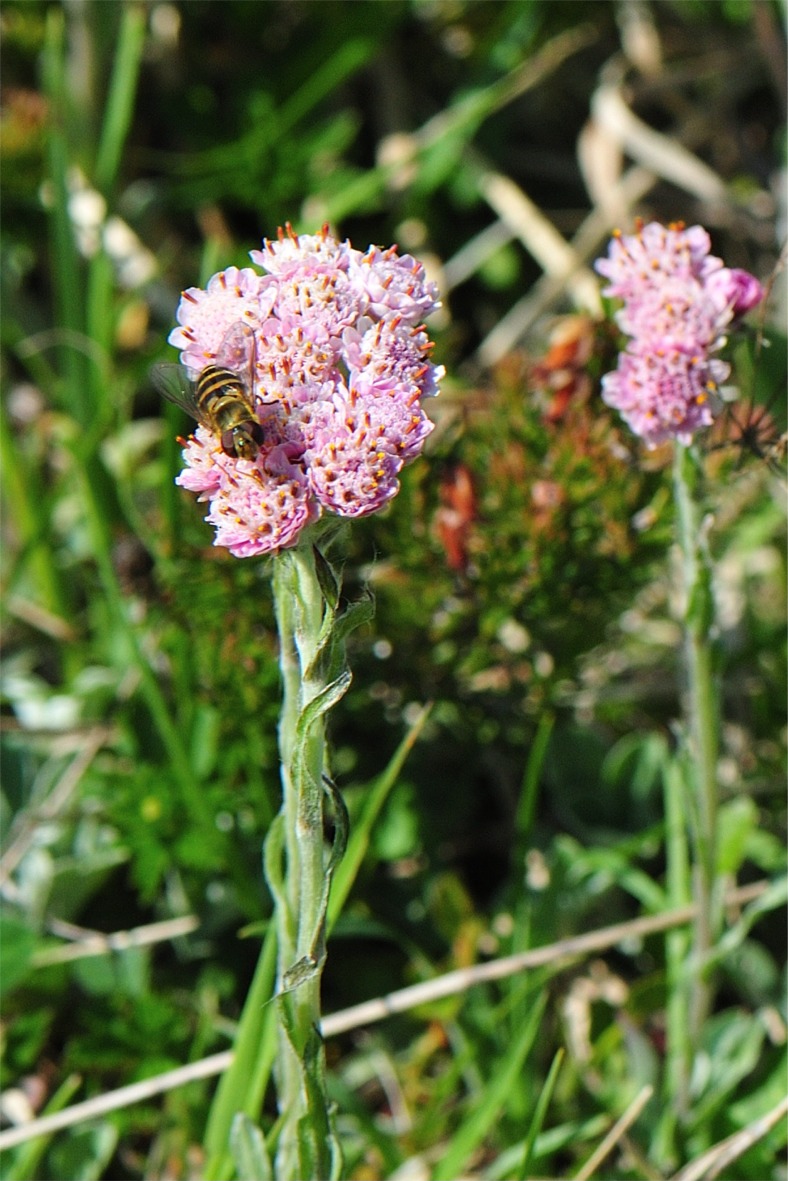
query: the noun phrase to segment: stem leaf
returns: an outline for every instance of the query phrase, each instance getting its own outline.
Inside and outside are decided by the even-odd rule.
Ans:
[[[323,597],[331,611],[335,613],[339,600],[340,584],[332,566],[318,547],[313,545],[313,554],[315,562],[315,570]]]
[[[338,677],[313,697],[303,709],[298,719],[296,731],[296,739],[299,747],[305,742],[314,724],[326,713],[343,697],[350,685],[352,678],[350,671],[346,668]]]
[[[374,598],[370,592],[365,592],[362,598],[350,604],[337,617],[334,635],[335,643],[342,642],[356,629],[374,618],[375,610]]]
[[[233,1120],[230,1136],[231,1150],[238,1178],[254,1178],[258,1181],[273,1181],[273,1172],[264,1137],[257,1125],[243,1112],[239,1112]]]

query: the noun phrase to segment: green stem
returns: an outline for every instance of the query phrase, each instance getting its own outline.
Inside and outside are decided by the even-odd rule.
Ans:
[[[694,931],[694,944],[689,986],[689,1043],[692,1048],[697,1048],[703,1026],[713,1003],[714,986],[707,965],[721,925],[721,902],[716,873],[717,809],[718,706],[714,683],[711,632],[714,610],[710,562],[700,518],[699,495],[699,466],[691,450],[677,443],[674,464],[674,487],[676,503],[678,538],[683,560],[684,604],[684,639],[686,714],[685,755],[688,772],[688,799],[693,847],[693,888],[697,909]]]
[[[370,602],[340,607],[338,574],[310,544],[277,555],[273,565],[273,591],[280,646],[282,700],[278,733],[283,796],[281,809],[271,824],[264,847],[265,874],[274,902],[274,915],[236,1036],[234,1061],[219,1086],[206,1131],[206,1181],[225,1181],[232,1174],[231,1131],[237,1112],[257,1120],[272,1064],[275,1070],[280,1116],[267,1138],[276,1146],[275,1171],[278,1181],[300,1178],[335,1178],[338,1174],[340,1156],[326,1096],[324,1052],[320,1035],[320,991],[331,879],[346,847],[347,817],[341,798],[326,774],[325,716],[350,684],[343,654],[347,633],[371,616]],[[324,845],[323,799],[328,788],[335,834],[330,853]],[[349,889],[361,853],[342,876],[332,918]],[[321,542],[331,544],[331,533],[323,528]],[[276,946],[276,981],[274,977],[274,937]]]
[[[676,1141],[677,1122],[688,1113],[688,1090],[692,1060],[687,1036],[689,999],[686,968],[691,952],[693,934],[682,926],[667,933],[665,945],[667,989],[666,1012],[667,1052],[665,1062],[663,1091],[664,1099],[654,1139],[655,1158],[666,1172],[674,1170],[677,1162]],[[672,910],[688,904],[692,897],[692,892],[686,818],[686,780],[685,769],[678,759],[669,759],[664,769],[664,794],[667,861],[666,885],[668,904]]]
[[[280,644],[283,696],[279,730],[282,788],[284,879],[280,883],[269,870],[269,883],[275,896],[278,940],[278,978],[279,1052],[277,1066],[278,1099],[281,1121],[276,1160],[276,1175],[282,1181],[308,1176],[330,1177],[336,1157],[329,1125],[324,1056],[320,1035],[320,977],[322,972],[327,870],[324,852],[323,807],[325,760],[325,715],[318,702],[329,690],[327,661],[319,656],[324,637],[324,613],[329,610],[324,601],[311,546],[302,545],[276,558],[273,585]]]

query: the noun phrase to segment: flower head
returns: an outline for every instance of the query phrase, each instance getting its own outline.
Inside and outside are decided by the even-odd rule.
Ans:
[[[374,320],[397,319],[411,325],[417,324],[439,306],[437,289],[434,284],[427,282],[423,266],[409,255],[398,257],[393,247],[383,251],[373,246],[362,256],[355,256],[350,271],[351,278],[362,300],[368,300],[369,314]]]
[[[421,320],[439,305],[437,291],[415,259],[372,246],[364,255],[323,230],[315,235],[295,235],[289,228],[250,256],[262,270],[230,268],[212,277],[205,289],[189,288],[182,296],[170,342],[181,350],[181,361],[197,381],[212,365],[237,374],[245,400],[234,393],[217,430],[202,396],[202,423],[184,446],[185,467],[177,482],[211,503],[206,519],[216,527],[215,543],[242,557],[271,552],[297,544],[302,529],[327,511],[354,518],[376,511],[397,493],[402,466],[418,456],[433,425],[421,409],[421,399],[436,394],[443,369],[430,361],[431,344]],[[247,410],[249,422],[241,428],[249,446],[241,457],[228,444]]]
[[[607,258],[598,260],[595,265],[598,272],[610,280],[602,294],[618,297],[627,301],[645,288],[659,284],[667,277],[703,282],[710,272],[722,266],[722,261],[709,255],[711,243],[707,232],[700,225],[685,229],[680,223],[666,227],[654,222],[639,227],[635,235],[626,236],[616,232],[611,242]]]
[[[604,401],[620,412],[632,431],[644,439],[650,448],[673,437],[688,445],[696,431],[710,425],[719,406],[718,386],[728,376],[729,366],[722,361],[705,357],[702,353],[693,354],[677,349],[656,352],[628,350],[620,354],[617,369],[602,378],[602,393]]]
[[[228,333],[237,323],[247,323],[253,330],[267,313],[264,308],[270,305],[274,293],[269,291],[267,299],[264,295],[265,280],[250,268],[239,269],[232,267],[213,276],[204,290],[192,287],[183,292],[176,315],[179,326],[170,333],[169,342],[181,350],[181,364],[198,373],[215,360]]]
[[[710,296],[720,307],[729,308],[733,317],[743,316],[763,300],[765,292],[759,281],[751,274],[741,269],[730,269],[722,268],[710,275],[706,285]]]
[[[223,481],[218,490],[210,496],[210,510],[206,518],[216,529],[215,545],[226,546],[236,557],[249,557],[294,545],[301,531],[317,514],[316,506],[310,497],[306,478],[302,467],[289,459],[286,448],[278,446],[251,464],[240,460],[236,466],[243,469]]]
[[[688,444],[697,430],[710,425],[721,400],[716,395],[718,384],[728,376],[729,366],[711,356],[725,344],[729,327],[763,298],[763,288],[749,272],[724,268],[722,260],[710,254],[710,238],[702,227],[648,223],[631,236],[615,235],[606,258],[598,260],[595,267],[609,282],[603,293],[624,301],[615,318],[623,332],[631,337],[615,371],[603,377],[603,399],[621,412],[631,429],[651,447],[672,437]]]

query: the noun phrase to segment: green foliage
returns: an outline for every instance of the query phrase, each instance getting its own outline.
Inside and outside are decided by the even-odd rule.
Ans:
[[[33,953],[36,943],[35,931],[12,915],[4,915],[0,921],[0,937],[3,949],[3,967],[2,992],[11,991],[21,983],[29,973]]]
[[[243,1113],[239,1113],[234,1120],[231,1136],[232,1149],[237,1175],[241,1177],[251,1177],[260,1178],[260,1181],[269,1181],[273,1176],[272,1167],[262,1132]]]
[[[212,549],[202,507],[177,488],[179,411],[156,404],[147,373],[166,352],[178,290],[236,262],[287,219],[308,232],[328,218],[359,247],[373,240],[451,263],[495,221],[478,182],[484,168],[514,180],[567,236],[589,209],[575,148],[605,62],[619,50],[618,7],[608,3],[370,2],[4,3],[4,104],[1,155],[5,216],[0,237],[4,395],[0,426],[4,512],[2,735],[4,1089],[48,1112],[227,1048],[238,1032],[236,1062],[211,1109],[212,1085],[203,1081],[8,1151],[8,1178],[153,1178],[185,1173],[207,1152],[206,1177],[267,1177],[278,1128],[272,1092],[274,944],[260,850],[281,802],[276,734],[280,693],[269,564],[230,561]],[[402,492],[385,515],[353,523],[342,594],[321,565],[322,590],[346,629],[354,685],[331,716],[332,771],[351,815],[348,847],[332,878],[323,1007],[329,1012],[455,969],[684,904],[692,898],[674,724],[680,713],[678,630],[670,574],[673,516],[667,453],[640,454],[599,398],[599,376],[614,363],[615,332],[585,320],[571,328],[589,360],[557,362],[543,322],[517,353],[480,375],[476,348],[541,274],[522,238],[501,223],[489,253],[448,289],[436,356],[448,369],[428,458],[404,472]],[[733,913],[712,958],[721,985],[680,1114],[672,1053],[689,950],[685,929],[621,942],[601,954],[483,985],[325,1043],[347,1177],[378,1178],[418,1166],[435,1178],[466,1172],[492,1178],[575,1175],[646,1083],[656,1092],[603,1169],[622,1179],[664,1175],[769,1114],[784,1095],[785,519],[778,465],[786,350],[767,312],[767,347],[744,337],[732,360],[742,393],[704,443],[709,548],[715,571],[721,705],[719,883],[776,878],[764,896]],[[648,8],[667,58],[649,90],[631,72],[638,115],[672,129],[679,102],[708,133],[698,149],[736,196],[712,230],[722,256],[767,278],[775,260],[765,198],[778,175],[781,111],[757,48],[773,6],[697,2]],[[150,947],[124,944],[68,960],[86,934],[124,932],[192,913],[198,928]],[[720,1174],[741,1181],[776,1180],[786,1131],[780,1122]],[[708,209],[666,184],[647,195],[649,215],[703,221]]]

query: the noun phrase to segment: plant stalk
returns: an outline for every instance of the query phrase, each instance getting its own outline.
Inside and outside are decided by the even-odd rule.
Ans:
[[[708,965],[721,927],[722,907],[716,872],[718,796],[717,777],[719,714],[715,685],[712,634],[714,611],[711,566],[701,519],[699,462],[691,448],[675,443],[674,478],[678,539],[683,560],[685,701],[684,754],[692,847],[692,890],[697,907],[689,978],[688,1017],[689,1050],[696,1050],[713,1003],[714,983]]]
[[[274,563],[273,589],[279,637],[283,695],[279,727],[279,742],[283,799],[278,825],[272,829],[266,854],[266,869],[274,898],[278,942],[277,967],[278,1056],[276,1069],[280,1124],[275,1165],[277,1181],[289,1181],[308,1176],[326,1178],[335,1175],[336,1149],[331,1130],[325,1084],[325,1059],[320,1033],[320,990],[327,895],[327,873],[323,829],[325,754],[325,712],[319,705],[329,691],[327,662],[320,658],[328,609],[323,597],[312,547],[303,545],[279,554]]]

